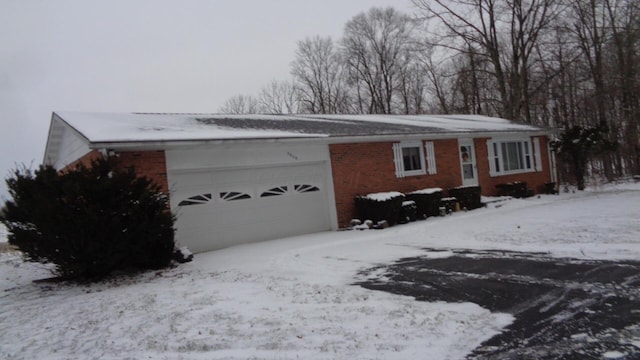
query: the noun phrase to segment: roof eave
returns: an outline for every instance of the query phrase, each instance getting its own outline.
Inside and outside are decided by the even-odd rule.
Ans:
[[[89,145],[91,149],[98,149],[129,150],[158,150],[187,147],[196,147],[210,145],[216,145],[234,143],[278,142],[306,142],[316,140],[325,140],[326,142],[327,137],[317,137],[302,136],[298,137],[266,138],[243,138],[211,139],[159,140],[134,140],[112,141],[101,141],[91,142]]]
[[[412,139],[433,140],[467,138],[483,138],[501,136],[516,136],[526,134],[530,136],[549,136],[555,132],[549,129],[537,129],[517,130],[472,131],[452,131],[435,133],[431,132],[408,134],[404,133],[377,135],[366,135],[322,136],[312,137],[308,136],[272,138],[250,138],[175,140],[151,140],[147,141],[135,140],[89,142],[90,149],[108,149],[129,151],[142,150],[162,150],[167,149],[236,143],[298,143],[302,142],[331,144],[336,143],[373,142],[398,141],[404,139]]]
[[[417,140],[415,139],[428,140],[459,139],[470,138],[487,138],[499,136],[521,136],[526,133],[529,136],[549,136],[554,132],[543,129],[529,129],[527,130],[514,130],[470,131],[455,131],[407,134],[395,134],[375,135],[330,137],[327,142],[331,143],[373,142],[396,141],[400,139]]]

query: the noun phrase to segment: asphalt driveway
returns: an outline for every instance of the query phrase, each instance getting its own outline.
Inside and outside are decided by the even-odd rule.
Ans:
[[[385,267],[384,275],[371,277],[358,285],[371,289],[412,296],[421,301],[472,302],[492,311],[511,313],[516,320],[501,333],[486,341],[467,358],[476,359],[640,359],[640,262],[623,261],[619,262],[550,257],[542,253],[523,253],[508,251],[484,251],[437,249],[425,249],[431,252],[453,251],[453,256],[407,258]],[[380,274],[380,267],[363,273]]]

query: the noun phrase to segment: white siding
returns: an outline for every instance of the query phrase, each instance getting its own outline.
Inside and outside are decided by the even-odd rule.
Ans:
[[[58,119],[53,119],[50,131],[44,162],[59,170],[69,165],[91,151],[87,142],[67,125]]]

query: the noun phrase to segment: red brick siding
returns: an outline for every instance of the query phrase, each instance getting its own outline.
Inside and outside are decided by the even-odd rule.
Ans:
[[[461,185],[461,176],[460,163],[458,159],[457,140],[438,140],[434,141],[437,171],[435,175],[408,176],[403,178],[397,178],[395,174],[393,147],[393,142],[362,143],[346,144],[330,144],[330,154],[332,167],[338,224],[342,227],[348,225],[351,219],[357,217],[354,201],[355,196],[364,195],[368,193],[393,191],[408,192],[426,188],[439,187],[445,189]]]
[[[157,151],[126,151],[117,153],[117,163],[119,167],[125,168],[134,167],[137,175],[141,176],[145,176],[153,181],[160,186],[160,190],[166,194],[169,194],[165,152],[162,150]]]
[[[165,194],[169,195],[169,190],[166,166],[166,160],[164,151],[129,151],[119,152],[115,154],[117,161],[115,166],[125,169],[133,166],[138,176],[145,176],[155,182]],[[82,164],[86,166],[90,165],[91,161],[102,157],[102,155],[98,150],[93,150],[64,168],[62,171],[74,168],[78,164]]]
[[[355,196],[378,192],[397,191],[405,193],[425,188],[439,187],[445,190],[462,185],[461,169],[457,139],[434,140],[437,174],[431,175],[408,176],[404,178],[396,178],[392,142],[338,144],[330,144],[330,153],[333,176],[336,207],[339,227],[348,226],[351,219],[358,216],[354,203]],[[531,189],[539,193],[544,183],[549,182],[550,176],[546,137],[540,137],[540,143],[543,171],[504,176],[490,177],[487,148],[487,138],[474,139],[478,177],[483,195],[496,195],[496,184],[518,181],[526,181]]]

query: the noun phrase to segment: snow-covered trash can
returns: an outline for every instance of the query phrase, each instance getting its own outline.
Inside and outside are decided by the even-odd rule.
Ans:
[[[392,226],[397,223],[405,196],[399,192],[382,192],[380,193],[373,193],[362,196],[357,196],[355,199],[355,204],[360,217],[364,220],[371,220],[375,223],[385,220]]]
[[[419,217],[425,218],[431,216],[439,216],[440,213],[439,209],[441,205],[441,199],[443,196],[443,190],[440,188],[428,188],[419,190],[406,194],[406,199],[414,201],[416,205]]]

